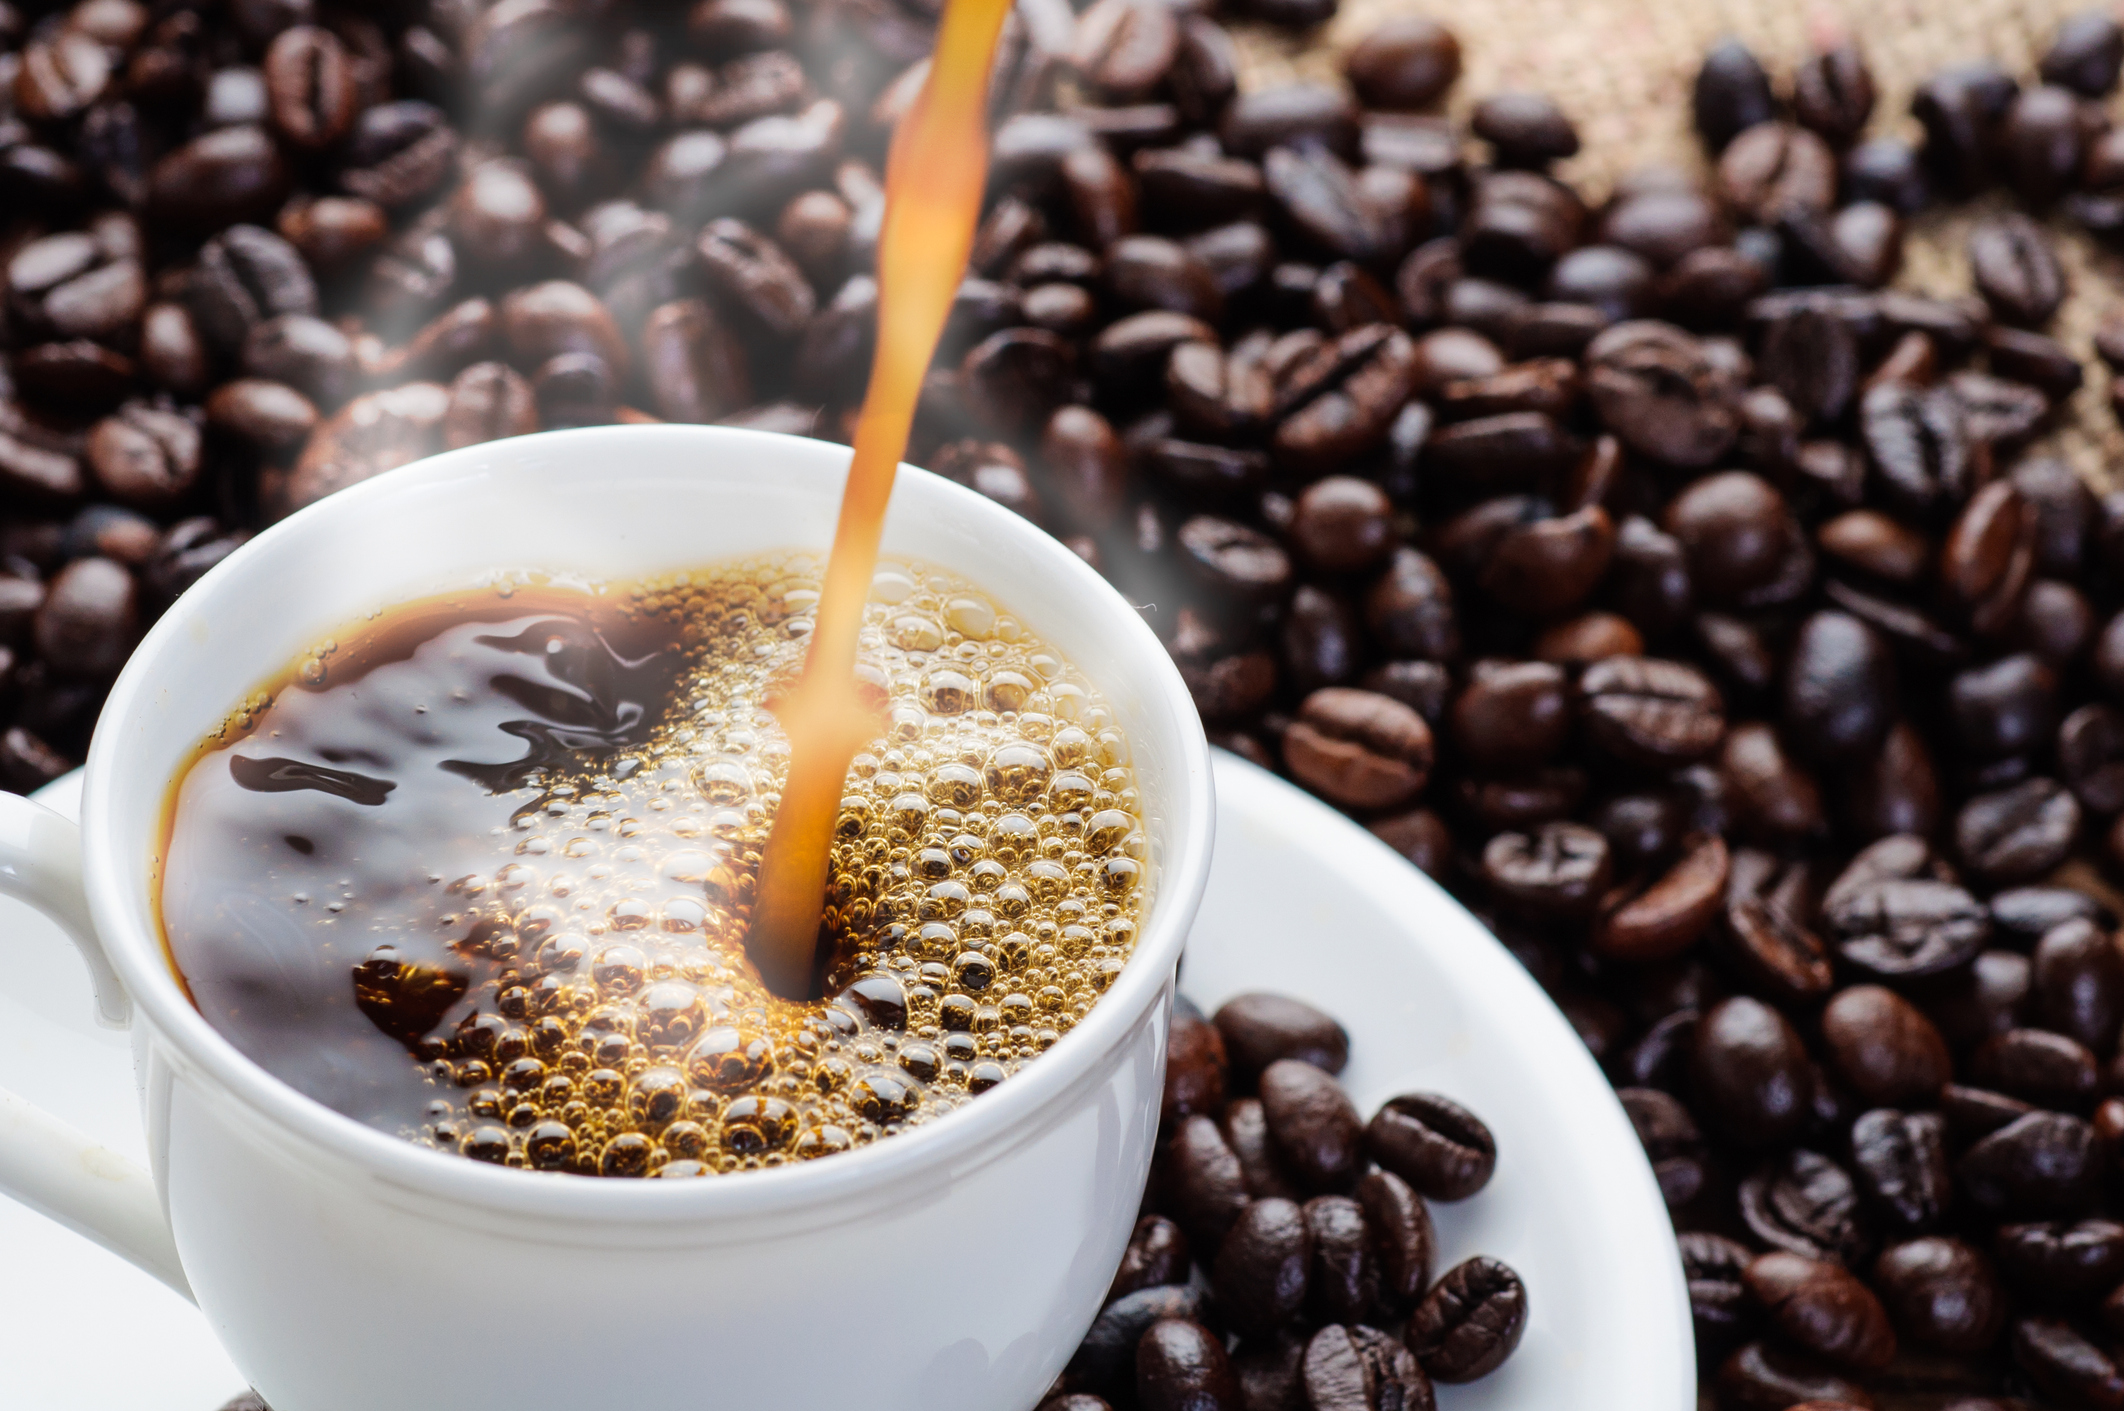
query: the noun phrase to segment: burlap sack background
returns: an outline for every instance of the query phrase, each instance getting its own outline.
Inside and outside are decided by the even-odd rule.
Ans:
[[[1302,40],[1252,29],[1240,34],[1249,87],[1295,77],[1331,78],[1341,49],[1382,14],[1416,11],[1443,22],[1461,38],[1465,72],[1451,99],[1457,113],[1487,93],[1514,87],[1546,91],[1575,119],[1586,150],[1559,171],[1597,201],[1617,174],[1653,161],[1706,166],[1688,119],[1691,83],[1705,48],[1720,35],[1738,35],[1783,85],[1798,61],[1823,39],[1849,33],[1865,48],[1881,92],[1872,128],[1916,139],[1919,129],[1907,113],[1913,87],[1945,64],[1990,55],[2025,80],[2061,19],[2096,0],[1587,0],[1347,0],[1324,33]],[[2073,295],[2052,329],[2088,361],[2088,381],[2058,430],[2041,443],[2105,486],[2124,482],[2124,438],[2107,403],[2108,375],[2091,352],[2091,334],[2102,312],[2124,301],[2124,262],[2060,223],[2061,248],[2073,278]],[[1969,289],[1962,239],[1982,202],[1925,215],[1913,224],[1900,285],[1939,293]]]

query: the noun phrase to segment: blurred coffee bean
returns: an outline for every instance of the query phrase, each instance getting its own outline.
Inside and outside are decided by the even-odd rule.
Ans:
[[[1960,1354],[1983,1351],[1995,1341],[2004,1323],[2005,1303],[1990,1261],[1982,1252],[1957,1239],[1928,1235],[1884,1249],[1872,1272],[1873,1283],[1898,1331],[1908,1340],[1937,1351]]]
[[[1461,70],[1461,47],[1452,32],[1432,19],[1411,15],[1397,15],[1380,19],[1346,51],[1342,61],[1344,73],[1359,100],[1368,108],[1416,112],[1431,107],[1453,86]]]
[[[2011,213],[1979,224],[1969,237],[1968,252],[1977,289],[1999,319],[2023,327],[2036,328],[2046,324],[2063,299],[2066,289],[2065,278],[2047,234],[2025,215]]]
[[[1783,1016],[1759,1001],[1737,996],[1715,1005],[1698,1024],[1688,1063],[1693,1085],[1705,1111],[1741,1146],[1776,1146],[1796,1135],[1809,1119],[1815,1083],[1800,1036]]]

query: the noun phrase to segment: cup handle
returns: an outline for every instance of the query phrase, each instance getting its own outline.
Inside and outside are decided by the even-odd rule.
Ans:
[[[149,1172],[5,1088],[0,1088],[0,1192],[106,1247],[189,1299],[192,1295]],[[0,893],[26,901],[66,931],[90,969],[100,1023],[122,1029],[130,1020],[130,1001],[93,930],[82,880],[79,827],[59,813],[17,795],[0,793]]]

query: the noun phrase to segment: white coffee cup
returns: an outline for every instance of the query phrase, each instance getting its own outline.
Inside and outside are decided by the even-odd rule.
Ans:
[[[241,1055],[187,1002],[166,957],[150,899],[165,795],[192,749],[242,697],[336,628],[408,599],[520,569],[622,580],[830,540],[849,453],[825,443],[726,428],[592,427],[457,450],[353,486],[267,530],[206,575],[149,632],[113,689],[90,748],[80,828],[27,800],[0,794],[0,891],[33,902],[71,933],[90,969],[103,1019],[131,1027],[153,1179],[20,1100],[0,1091],[0,1187],[193,1295],[240,1369],[279,1411],[351,1411],[606,1406],[1020,1411],[1053,1380],[1096,1311],[1135,1218],[1156,1132],[1175,965],[1207,875],[1213,817],[1207,747],[1186,690],[1138,614],[1077,557],[1027,522],[970,491],[918,470],[902,470],[885,531],[885,550],[949,569],[984,588],[1104,690],[1133,748],[1153,851],[1155,901],[1132,960],[1085,1020],[1011,1080],[934,1124],[856,1151],[774,1170],[681,1182],[598,1180],[498,1168],[414,1146],[305,1099]]]

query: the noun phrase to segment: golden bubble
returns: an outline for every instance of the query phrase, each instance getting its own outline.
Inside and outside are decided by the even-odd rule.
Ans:
[[[1136,821],[1133,816],[1120,810],[1110,809],[1097,812],[1085,821],[1084,841],[1087,852],[1103,854],[1113,849],[1135,829]]]
[[[893,619],[887,629],[887,636],[894,646],[908,652],[932,652],[943,646],[945,634],[941,626],[931,618],[909,613]]]
[[[1048,744],[1048,750],[1055,764],[1064,768],[1075,768],[1084,764],[1091,758],[1094,748],[1092,738],[1083,730],[1074,726],[1066,726],[1054,733]]]
[[[686,1055],[686,1074],[696,1086],[721,1094],[738,1093],[758,1083],[773,1067],[773,1045],[767,1037],[753,1030],[732,1026],[718,1026],[707,1031]]]
[[[1092,783],[1083,774],[1072,771],[1055,775],[1048,791],[1049,800],[1058,811],[1073,811],[1081,809],[1090,802],[1094,791]]]
[[[954,597],[947,605],[945,616],[947,625],[954,631],[970,639],[985,640],[995,632],[997,613],[994,605],[984,599],[968,596]]]
[[[930,800],[939,805],[962,810],[974,806],[981,797],[982,775],[969,765],[957,763],[946,763],[932,770],[928,776],[927,789]]]
[[[983,776],[990,792],[1005,805],[1017,805],[1036,799],[1049,784],[1052,768],[1046,750],[1030,743],[1012,742],[997,747],[989,756]]]
[[[750,773],[741,763],[725,759],[711,761],[699,767],[694,774],[695,784],[704,800],[713,806],[722,807],[731,806],[750,796],[753,790],[753,781]]]
[[[982,702],[988,709],[1001,713],[1023,711],[1039,687],[1028,675],[1018,671],[1005,668],[992,671],[982,685]]]
[[[976,687],[972,679],[961,672],[949,669],[936,669],[924,676],[919,698],[924,708],[937,715],[957,715],[971,708],[976,700]]]

